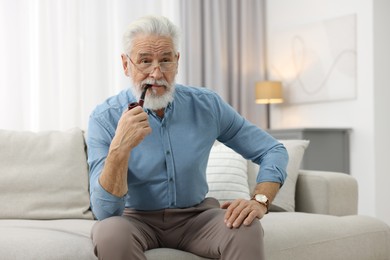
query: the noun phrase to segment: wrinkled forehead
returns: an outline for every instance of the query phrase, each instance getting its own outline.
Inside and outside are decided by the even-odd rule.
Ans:
[[[157,52],[150,52],[149,50],[145,49],[146,50],[143,49],[139,50],[136,56],[138,59],[147,58],[152,58],[150,59],[157,58],[170,58],[175,56],[176,55],[174,51],[171,49],[162,50]]]
[[[148,54],[156,54],[171,55],[171,54],[175,55],[172,38],[164,36],[148,35],[140,35],[133,40],[133,46],[131,51],[131,55]]]

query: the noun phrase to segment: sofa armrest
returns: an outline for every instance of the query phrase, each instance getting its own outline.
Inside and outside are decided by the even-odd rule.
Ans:
[[[357,181],[350,175],[342,173],[323,171],[301,170],[299,172],[296,188],[296,211],[303,212],[341,216],[357,214],[358,196],[358,188]]]

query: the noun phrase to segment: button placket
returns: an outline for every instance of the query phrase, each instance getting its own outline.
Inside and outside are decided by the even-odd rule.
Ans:
[[[170,141],[169,130],[166,123],[166,119],[164,118],[162,122],[161,129],[161,134],[163,143],[163,147],[165,152],[165,156],[167,171],[167,177],[168,183],[167,181],[168,189],[168,202],[171,207],[175,205],[176,205],[176,191],[175,180],[174,176],[175,176],[173,159],[172,156],[172,150]]]

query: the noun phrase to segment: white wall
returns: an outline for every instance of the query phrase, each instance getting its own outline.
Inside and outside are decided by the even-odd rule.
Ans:
[[[376,192],[376,199],[375,203],[376,209],[376,215],[380,218],[385,219],[389,224],[390,214],[389,197],[390,174],[388,156],[389,158],[390,136],[389,138],[390,128],[390,118],[389,114],[390,90],[389,78],[390,60],[390,53],[389,49],[390,43],[390,30],[386,27],[390,22],[389,14],[390,8],[390,1],[386,0],[375,0],[374,3],[374,86],[374,108],[375,130],[375,162],[376,184],[375,190]]]
[[[390,112],[390,99],[388,79],[386,72],[390,67],[389,62],[389,32],[386,27],[390,22],[390,18],[386,14],[390,10],[388,1],[362,0],[294,0],[268,0],[267,5],[267,32],[269,33],[273,30],[294,25],[308,24],[351,14],[356,14],[357,20],[357,99],[339,101],[293,105],[284,104],[272,107],[272,128],[318,127],[327,127],[331,128],[340,127],[352,128],[350,139],[350,150],[351,174],[358,179],[359,186],[359,214],[376,216],[390,223],[390,211],[386,199],[390,197],[390,193],[387,188],[390,182],[385,157],[389,146],[390,120],[386,113]],[[387,59],[380,59],[385,55]],[[376,13],[381,14],[377,18]]]

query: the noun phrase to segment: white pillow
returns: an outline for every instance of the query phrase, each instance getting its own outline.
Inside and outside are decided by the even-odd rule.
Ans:
[[[247,160],[230,148],[221,143],[216,142],[212,148],[210,154],[206,172],[208,185],[209,185],[209,193],[205,196],[217,198],[221,204],[226,201],[231,201],[238,198],[249,199],[250,195],[247,178]]]
[[[279,140],[286,147],[289,157],[289,161],[287,167],[287,177],[283,186],[282,186],[274,200],[270,206],[270,211],[287,211],[291,212],[295,211],[295,194],[296,184],[301,163],[305,150],[309,144],[309,140]]]
[[[1,207],[0,218],[23,219],[57,219],[70,218],[93,219],[90,209],[88,186],[88,171],[83,134],[80,129],[73,129],[65,132],[56,131],[40,132],[40,133],[0,130],[0,203]]]

